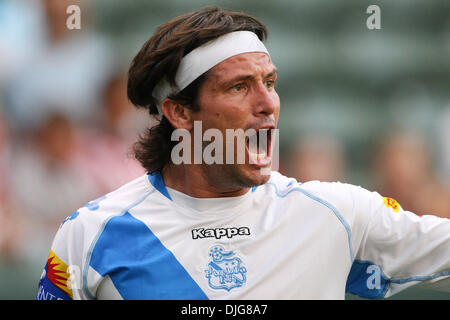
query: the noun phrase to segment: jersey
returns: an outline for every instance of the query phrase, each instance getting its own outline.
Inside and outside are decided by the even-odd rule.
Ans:
[[[237,197],[206,199],[194,198],[165,186],[160,174],[145,175],[100,198],[93,201],[76,211],[63,221],[54,239],[47,262],[39,283],[37,299],[157,299],[178,300],[225,299],[344,299],[346,291],[368,298],[385,298],[415,284],[425,283],[450,292],[450,220],[429,215],[420,216],[404,210],[395,200],[357,186],[338,182],[330,183],[315,181],[301,183],[273,171],[267,183],[250,189],[246,194]]]

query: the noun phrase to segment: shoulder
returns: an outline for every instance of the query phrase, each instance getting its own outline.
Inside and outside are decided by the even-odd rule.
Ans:
[[[343,215],[348,219],[352,220],[355,213],[355,208],[360,207],[370,208],[373,204],[374,198],[378,199],[377,194],[359,186],[338,181],[334,182],[310,181],[302,183],[293,178],[287,177],[277,172],[272,172],[271,177],[268,182],[264,185],[267,193],[274,193],[277,198],[306,197],[327,207],[339,215]]]
[[[154,193],[155,189],[148,180],[148,176],[144,175],[126,184],[114,191],[91,201],[68,216],[61,224],[54,238],[49,259],[54,256],[66,266],[74,266],[79,271],[76,280],[80,283],[79,288],[83,287],[84,290],[73,290],[74,297],[92,297],[92,292],[95,292],[95,288],[101,279],[97,274],[93,273],[89,265],[91,256],[101,235],[103,234],[109,223],[115,217],[126,216],[129,210],[137,207],[147,199]]]
[[[89,202],[75,211],[65,219],[62,222],[56,235],[54,243],[55,246],[66,245],[70,238],[77,237],[80,242],[80,235],[87,242],[93,239],[106,223],[113,217],[124,214],[130,209],[139,205],[143,202],[154,192],[155,188],[149,183],[147,174],[140,177],[124,185],[116,190]]]
[[[351,201],[355,192],[360,192],[359,189],[364,189],[350,184],[339,182],[324,182],[315,180],[306,182],[298,182],[295,178],[291,178],[283,175],[278,172],[272,172],[271,177],[266,184],[268,186],[272,186],[274,192],[282,198],[291,193],[298,193],[308,197],[336,203],[344,201]]]
[[[102,218],[102,219],[122,213],[130,208],[138,205],[150,195],[155,189],[149,182],[147,174],[140,177],[107,194],[101,196],[96,199],[91,201],[80,208],[78,210],[81,216],[94,213]]]

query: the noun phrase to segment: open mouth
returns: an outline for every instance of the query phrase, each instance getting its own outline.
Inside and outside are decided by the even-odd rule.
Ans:
[[[262,128],[257,130],[255,134],[246,137],[246,148],[248,155],[249,159],[249,163],[261,167],[267,166],[271,164],[271,156],[272,128]]]

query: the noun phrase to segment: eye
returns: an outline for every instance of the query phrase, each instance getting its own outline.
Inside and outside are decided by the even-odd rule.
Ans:
[[[233,85],[230,89],[230,90],[238,92],[244,89],[245,87],[243,83],[238,83],[240,84]]]
[[[273,79],[269,79],[265,81],[265,84],[267,88],[271,88],[275,86],[275,80]]]

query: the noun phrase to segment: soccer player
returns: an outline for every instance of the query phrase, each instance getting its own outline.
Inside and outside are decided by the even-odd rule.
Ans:
[[[162,117],[160,123],[149,129],[135,147],[136,157],[149,173],[80,208],[62,222],[54,240],[39,286],[37,299],[344,299],[346,291],[370,298],[384,298],[416,284],[428,284],[439,289],[450,290],[450,220],[404,211],[396,201],[353,185],[313,181],[302,183],[270,170],[275,156],[272,132],[276,132],[281,103],[274,86],[278,72],[263,43],[267,33],[265,25],[245,13],[228,12],[214,6],[182,15],[161,26],[144,45],[131,64],[128,83],[128,97],[136,105]],[[226,138],[229,132],[250,133]],[[214,153],[207,148],[215,142]],[[242,149],[244,162],[238,157]]]

